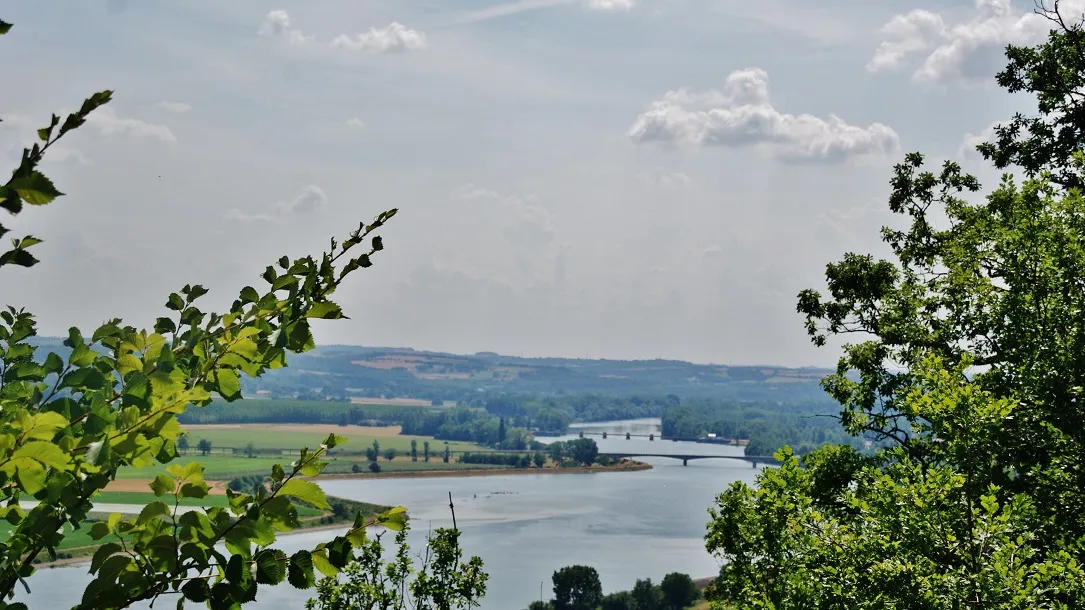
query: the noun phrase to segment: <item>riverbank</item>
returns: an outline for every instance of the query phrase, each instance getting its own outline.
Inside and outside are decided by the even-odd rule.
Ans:
[[[587,474],[613,472],[628,472],[648,470],[654,468],[649,464],[628,460],[610,466],[530,468],[459,470],[410,471],[371,473],[348,473],[320,475],[312,480],[373,479],[432,478],[442,478],[451,477],[455,478],[489,476],[545,474]]]

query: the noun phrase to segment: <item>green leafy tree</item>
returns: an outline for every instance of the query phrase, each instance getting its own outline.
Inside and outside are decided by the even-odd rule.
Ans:
[[[399,452],[394,448],[389,448],[384,451],[384,455],[387,461],[391,461],[395,460]]]
[[[380,446],[378,441],[374,438],[371,449],[372,451],[371,457],[371,461],[375,462],[379,460],[380,452]]]
[[[552,575],[554,598],[553,602],[555,610],[595,610],[602,600],[602,586],[597,572],[592,566],[574,565],[557,570]]]
[[[637,610],[661,610],[663,603],[662,591],[649,579],[638,579],[635,583],[631,593],[635,601]]]
[[[691,605],[700,597],[700,593],[692,578],[686,574],[674,572],[664,576],[659,586],[662,595],[663,607],[667,610],[684,610]]]
[[[443,460],[444,463],[449,463],[450,461],[451,455],[451,451],[449,445],[446,444],[444,449]]]
[[[599,607],[602,610],[637,610],[636,602],[631,593],[627,591],[609,594],[603,597]]]
[[[568,455],[576,462],[584,466],[590,466],[596,461],[598,454],[598,447],[595,439],[584,438],[566,441]]]
[[[210,440],[206,439],[201,439],[197,444],[197,448],[201,455],[205,456],[209,455],[212,449],[212,444]]]
[[[124,469],[172,462],[178,455],[179,413],[210,404],[215,395],[230,403],[241,397],[240,375],[254,377],[287,364],[287,355],[313,349],[310,320],[344,318],[341,308],[329,298],[349,274],[371,265],[371,257],[384,248],[375,232],[396,213],[390,209],[317,257],[282,258],[264,271],[265,291],[247,285],[225,313],[204,312],[197,301],[208,291],[200,285],[188,285],[167,297],[165,314],[146,331],[110,319],[87,336],[73,326],[64,341],[68,355],[38,353],[34,315],[11,307],[0,312],[0,514],[10,525],[10,533],[0,545],[0,608],[25,609],[25,604],[9,600],[32,573],[34,561],[45,555],[52,559],[65,535],[64,523],[82,528],[98,494]],[[228,505],[180,513],[182,500],[205,497],[209,492],[200,463],[171,464],[149,484],[157,499],[132,518],[114,514],[89,526],[90,536],[100,544],[89,564],[90,579],[76,608],[108,610],[171,595],[215,609],[235,608],[255,600],[259,589],[286,580],[298,588],[312,587],[317,572],[332,576],[352,562],[354,548],[365,548],[367,528],[383,525],[395,528],[407,522],[402,506],[367,520],[358,516],[346,533],[316,547],[289,555],[274,546],[278,535],[300,526],[295,501],[330,510],[324,491],[310,480],[326,467],[325,454],[346,439],[330,434],[317,449],[302,448],[295,463],[272,467],[267,483],[251,494],[228,490]],[[109,90],[95,94],[64,119],[54,114],[0,190],[0,206],[14,216],[29,206],[48,205],[63,194],[38,168],[46,152],[113,97]],[[29,249],[42,241],[30,236],[14,240],[12,249],[0,254],[0,266],[32,267],[37,261]],[[30,497],[38,503],[27,510],[17,500]],[[11,25],[0,21],[0,35],[9,33]]]
[[[549,602],[536,600],[530,603],[527,610],[553,610],[553,604]]]
[[[381,468],[380,464],[376,461],[369,462],[369,471],[375,474],[381,472]]]
[[[184,433],[180,434],[176,443],[178,450],[183,454],[187,454],[189,447],[188,435]]]
[[[423,441],[423,454],[425,463],[430,461],[430,441]]]
[[[536,452],[533,456],[533,460],[534,464],[537,468],[542,468],[546,461],[546,455],[540,452]]]
[[[719,607],[791,609],[866,608],[1077,608],[1085,597],[1085,404],[1081,399],[1085,376],[1085,205],[1079,185],[1085,161],[1080,149],[1083,109],[1079,88],[1085,77],[1079,20],[1064,20],[1053,8],[1041,8],[1056,26],[1045,43],[1032,48],[1009,47],[1009,67],[997,78],[1007,89],[1037,94],[1038,116],[1016,119],[980,150],[999,167],[1022,166],[1028,178],[1020,183],[1008,176],[982,199],[978,181],[949,161],[938,171],[925,171],[923,157],[914,152],[895,168],[888,207],[906,222],[881,231],[892,259],[850,254],[827,267],[828,298],[810,289],[799,294],[798,309],[815,344],[824,345],[830,336],[855,336],[861,342],[845,345],[836,372],[822,384],[840,404],[844,429],[889,445],[871,458],[844,447],[827,447],[798,458],[787,447],[776,454],[784,465],[760,472],[756,488],[736,483],[717,499],[706,541],[709,550],[726,562],[710,593]]]
[[[447,610],[475,608],[484,596],[488,577],[483,571],[483,561],[476,556],[465,562],[458,542],[459,531],[447,529],[435,530],[427,543],[427,548],[419,567],[412,562],[406,540],[408,527],[404,526],[396,535],[394,560],[384,566],[385,548],[380,535],[359,539],[357,553],[337,577],[325,577],[317,584],[317,597],[306,603],[306,610],[367,610],[373,608],[400,610],[429,608]]]
[[[245,453],[246,457],[251,458],[256,458],[256,450],[255,445],[252,441],[246,444]]]
[[[412,462],[418,462],[418,455],[417,440],[412,438],[411,443],[411,447],[410,451],[411,457]]]

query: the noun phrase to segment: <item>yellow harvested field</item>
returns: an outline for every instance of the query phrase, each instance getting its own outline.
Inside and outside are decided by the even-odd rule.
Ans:
[[[152,479],[118,479],[110,482],[103,491],[112,492],[126,492],[149,493],[150,489],[149,485]],[[210,488],[209,495],[225,495],[226,483],[222,481],[208,481]]]

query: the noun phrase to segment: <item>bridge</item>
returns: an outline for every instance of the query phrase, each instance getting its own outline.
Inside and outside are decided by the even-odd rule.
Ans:
[[[687,454],[677,454],[641,452],[622,452],[618,453],[610,452],[597,454],[601,457],[608,457],[616,459],[646,457],[655,457],[679,460],[683,461],[683,466],[687,466],[689,461],[701,459],[724,459],[745,461],[751,463],[751,466],[756,468],[758,464],[777,465],[780,463],[772,456],[759,456],[737,455],[733,456],[719,455]]]
[[[650,441],[659,440],[666,440],[676,442],[691,442],[712,444],[735,445],[740,443],[739,439],[735,439],[720,437],[709,437],[705,438],[695,437],[669,437],[664,439],[662,435],[658,435],[653,433],[645,434],[634,434],[629,432],[621,433],[595,432],[586,432],[581,430],[577,433],[581,439],[587,436],[594,436],[607,439],[609,435],[619,439],[624,434],[625,440],[630,440],[633,438],[646,438]]]

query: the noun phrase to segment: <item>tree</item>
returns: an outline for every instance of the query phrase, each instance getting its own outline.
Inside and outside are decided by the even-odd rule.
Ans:
[[[188,435],[183,433],[179,435],[176,445],[179,451],[183,454],[187,454],[189,447]]]
[[[498,440],[497,438],[499,444],[504,442],[506,438],[507,433],[505,419],[504,417],[501,417],[499,422],[498,435]]]
[[[597,571],[592,567],[580,565],[572,565],[556,571],[552,574],[555,610],[595,610],[601,602],[603,597],[601,584]]]
[[[246,446],[245,453],[246,457],[251,458],[256,458],[256,452],[255,445],[253,442],[249,442]]]
[[[851,253],[827,267],[828,298],[811,289],[800,293],[798,306],[814,344],[824,345],[829,336],[855,335],[861,342],[846,345],[835,373],[822,382],[827,392],[840,403],[844,429],[889,445],[871,458],[846,447],[825,447],[799,458],[787,447],[777,453],[783,466],[760,472],[756,488],[735,483],[716,500],[706,544],[725,563],[709,594],[725,607],[822,608],[1074,608],[1085,595],[1082,540],[1085,533],[1085,365],[1085,201],[1078,186],[1085,167],[1081,133],[1085,111],[1079,89],[1085,78],[1081,27],[1044,8],[1056,24],[1046,43],[1033,48],[1008,48],[1009,66],[998,78],[1003,87],[1037,93],[1039,116],[1017,120],[980,150],[999,167],[1021,165],[1029,178],[1019,183],[1008,176],[981,200],[979,182],[949,161],[937,172],[925,171],[923,155],[911,153],[894,170],[889,208],[905,222],[882,230],[892,260]]]
[[[418,457],[417,440],[412,438],[411,443],[411,458],[412,462],[418,462]]]
[[[369,471],[375,474],[381,472],[381,468],[380,464],[376,461],[371,461],[369,464]]]
[[[204,456],[209,455],[212,449],[212,444],[210,440],[206,439],[200,439],[197,445],[198,451]]]
[[[606,595],[602,600],[599,606],[600,610],[637,610],[636,602],[631,593],[627,591],[623,591]]]
[[[371,258],[384,247],[374,232],[396,213],[390,209],[317,257],[283,258],[265,270],[266,292],[245,286],[225,314],[205,312],[198,301],[208,291],[200,285],[187,285],[166,298],[167,313],[145,331],[110,319],[87,336],[73,326],[64,340],[66,354],[38,354],[35,316],[12,306],[0,312],[0,466],[2,517],[12,526],[0,547],[0,606],[25,609],[26,605],[8,601],[44,553],[52,559],[65,536],[64,522],[89,528],[90,538],[103,543],[94,554],[79,608],[122,608],[170,594],[214,608],[232,608],[257,599],[259,588],[287,580],[296,587],[311,587],[317,571],[333,574],[349,564],[368,527],[405,525],[406,515],[402,506],[367,520],[359,516],[344,535],[289,556],[274,546],[278,534],[299,527],[296,500],[321,509],[331,508],[321,488],[306,478],[318,475],[326,465],[325,454],[346,439],[330,434],[317,449],[302,448],[293,464],[273,466],[267,486],[250,495],[229,490],[230,504],[181,513],[175,509],[187,498],[202,498],[209,492],[200,463],[170,464],[149,485],[159,499],[146,505],[138,516],[110,515],[107,520],[85,523],[99,493],[125,469],[167,464],[178,456],[177,442],[182,430],[176,417],[192,405],[206,406],[216,395],[229,403],[241,397],[240,375],[254,377],[287,364],[288,356],[314,347],[309,320],[343,318],[342,310],[329,298],[349,274],[372,265]],[[47,151],[113,97],[110,90],[86,98],[80,108],[63,119],[55,114],[37,134],[40,141],[25,149],[10,179],[0,186],[0,207],[17,216],[26,204],[40,207],[63,195],[38,168]],[[33,267],[38,261],[29,251],[42,240],[26,235],[0,256],[0,266]],[[16,501],[31,496],[38,502],[27,510]],[[118,280],[120,289],[137,290],[139,285]],[[0,21],[0,36],[13,28]]]
[[[596,461],[598,454],[598,446],[594,439],[586,438],[581,439],[577,439],[566,442],[568,455],[575,461],[580,464],[586,466],[590,466]]]
[[[635,601],[637,610],[661,610],[663,603],[662,593],[657,585],[652,583],[651,579],[638,579],[632,589],[631,594]]]
[[[692,578],[686,574],[674,572],[666,575],[660,583],[659,588],[662,594],[663,608],[670,610],[684,610],[691,605],[700,597],[700,593]]]
[[[527,610],[554,610],[553,604],[549,602],[536,600],[530,603]]]
[[[488,577],[483,571],[482,559],[475,557],[463,562],[463,554],[458,542],[459,531],[447,529],[436,529],[427,542],[427,550],[417,568],[410,558],[406,537],[408,529],[406,525],[397,533],[395,555],[386,572],[373,568],[382,565],[385,552],[381,536],[360,537],[360,554],[343,568],[341,576],[328,576],[317,584],[317,596],[306,604],[306,610],[358,610],[374,608],[397,610],[428,608],[451,610],[474,608],[485,594]]]
[[[428,440],[423,442],[423,454],[425,463],[430,461],[430,444]]]
[[[445,463],[449,463],[450,461],[451,453],[449,445],[446,444],[444,449],[443,462]]]
[[[372,443],[372,459],[370,460],[375,462],[379,460],[380,452],[380,446],[378,441],[375,438]]]
[[[393,461],[398,455],[398,451],[394,448],[389,448],[384,451],[385,458],[389,461]]]
[[[546,461],[546,455],[540,452],[535,452],[533,458],[534,465],[538,468],[542,468]]]

